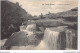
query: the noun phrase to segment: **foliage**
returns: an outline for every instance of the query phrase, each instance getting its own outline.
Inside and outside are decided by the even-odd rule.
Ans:
[[[19,30],[19,26],[22,25],[22,22],[27,21],[27,20],[32,18],[32,16],[25,11],[25,10],[21,8],[21,5],[20,7],[18,2],[15,4],[11,2],[7,1],[1,1],[1,36],[3,40],[3,38],[7,38],[14,32],[18,32]]]

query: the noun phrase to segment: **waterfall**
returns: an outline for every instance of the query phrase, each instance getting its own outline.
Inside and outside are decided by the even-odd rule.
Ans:
[[[66,48],[71,49],[76,49],[77,47],[77,36],[76,38],[77,35],[74,31],[70,30],[66,30]],[[75,46],[75,47],[74,48],[74,46]]]
[[[34,33],[34,32],[36,29],[36,24],[31,24],[26,27],[27,26],[20,26],[20,31],[24,31],[25,32],[29,35],[35,34]]]
[[[54,28],[56,27],[52,28],[46,28],[45,32],[44,33],[44,40],[43,38],[44,42],[48,45],[49,48],[50,46],[50,49],[57,50],[64,50],[66,46],[66,35],[64,31],[64,28],[66,27],[61,26],[63,27],[58,27]]]
[[[28,34],[29,35],[35,34],[34,33],[36,30],[36,24],[31,24],[26,27],[26,30]]]
[[[31,24],[27,26],[26,30],[31,31],[37,30],[36,29],[36,24]]]
[[[48,28],[47,27],[44,33],[44,40],[47,45],[52,49],[59,49],[60,47],[59,45],[58,47],[58,42],[59,32],[55,31],[52,31]]]
[[[44,33],[44,39],[43,39],[46,44],[52,49],[60,50],[69,49],[77,49],[77,31],[76,30],[67,28],[63,26],[59,26],[61,27],[48,28],[47,27]]]

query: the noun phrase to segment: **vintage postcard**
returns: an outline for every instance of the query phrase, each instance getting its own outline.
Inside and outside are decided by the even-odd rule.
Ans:
[[[1,1],[1,37],[0,42],[1,42],[0,44],[1,50],[78,50],[78,0],[4,0],[6,1]]]

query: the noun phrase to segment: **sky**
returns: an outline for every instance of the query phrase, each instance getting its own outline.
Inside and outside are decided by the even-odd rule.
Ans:
[[[56,13],[66,11],[76,7],[78,7],[78,0],[8,0],[14,3],[19,2],[19,6],[20,4],[23,9],[24,9],[30,14],[34,16],[34,15],[38,15],[37,16],[41,14],[41,13],[46,14],[50,12],[52,13]],[[44,5],[43,6],[43,4],[44,4]],[[49,5],[46,5],[47,4]],[[50,4],[51,4],[51,5],[50,6]],[[54,4],[54,5],[53,6],[53,4]]]

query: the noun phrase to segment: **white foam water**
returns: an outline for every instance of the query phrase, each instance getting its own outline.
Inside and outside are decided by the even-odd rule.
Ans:
[[[31,24],[26,27],[24,26],[20,26],[20,31],[24,31],[25,32],[29,35],[35,34],[34,33],[34,32],[36,29],[36,24]]]
[[[67,30],[66,33],[66,48],[73,48],[73,37],[75,37],[75,32],[74,34],[71,30]],[[74,44],[74,46],[75,46],[75,45]]]
[[[60,44],[58,42],[59,32],[56,31],[52,31],[48,28],[47,27],[44,33],[44,40],[45,42],[50,48],[55,50],[60,49]]]

